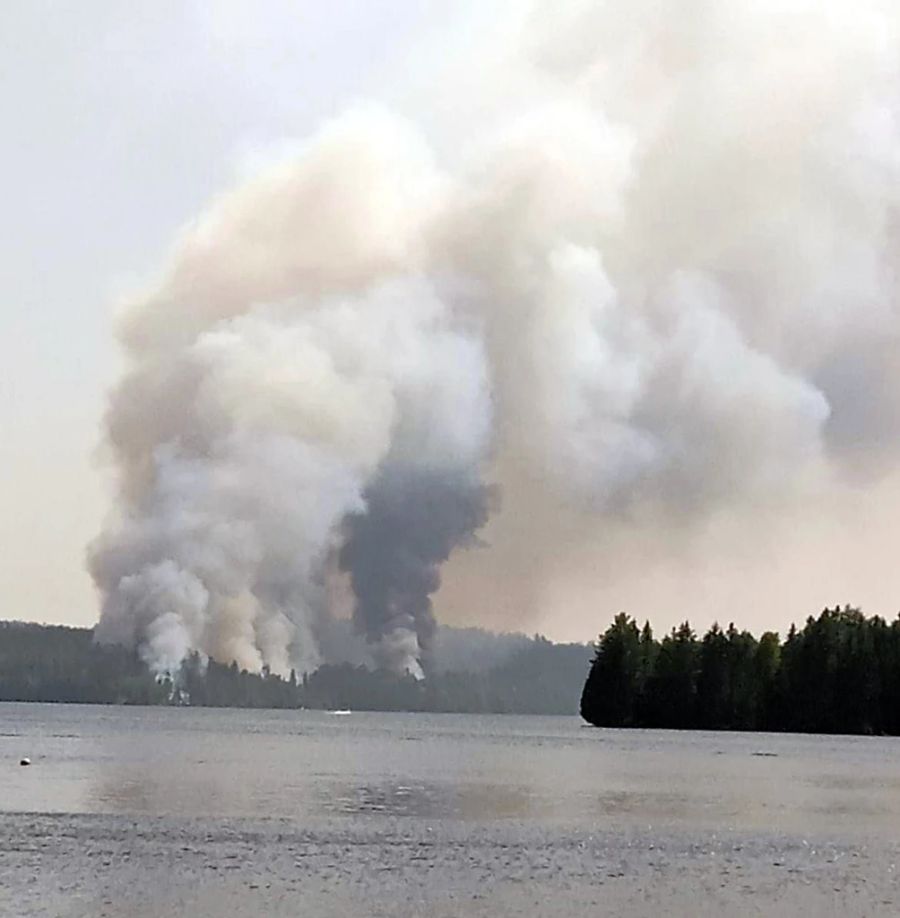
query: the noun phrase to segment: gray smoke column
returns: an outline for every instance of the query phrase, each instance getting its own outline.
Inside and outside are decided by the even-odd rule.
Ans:
[[[419,106],[409,101],[402,115],[374,102],[344,112],[292,147],[290,154],[221,196],[183,231],[158,279],[123,309],[118,329],[127,369],[111,396],[106,438],[117,481],[113,510],[89,557],[102,602],[98,638],[133,644],[156,669],[174,669],[192,649],[251,668],[308,668],[331,653],[335,558],[353,583],[355,618],[383,665],[419,674],[433,631],[432,610],[455,585],[443,565],[478,588],[460,591],[473,618],[487,606],[507,608],[505,626],[561,583],[568,603],[584,599],[599,558],[611,584],[635,558],[643,577],[647,552],[672,558],[699,533],[712,552],[722,520],[742,537],[770,520],[853,503],[848,478],[876,481],[900,468],[900,155],[900,7],[880,0],[739,0],[563,2],[550,4],[500,3],[475,46],[443,62]],[[485,526],[486,549],[463,551],[486,520],[486,487],[498,485],[503,507]]]
[[[387,467],[365,492],[366,511],[349,518],[347,540],[340,553],[340,565],[349,572],[357,600],[354,617],[358,628],[375,647],[376,660],[392,670],[421,677],[427,667],[436,626],[430,597],[440,587],[440,568],[456,547],[467,544],[488,519],[490,490],[478,480],[459,473],[445,473],[401,467]]]

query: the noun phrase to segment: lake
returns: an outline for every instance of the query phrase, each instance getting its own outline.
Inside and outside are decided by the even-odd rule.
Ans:
[[[599,730],[583,726],[578,718],[354,713],[1,704],[0,720],[0,915],[133,916],[443,915],[777,915],[895,915],[900,909],[895,867],[900,863],[900,740],[892,738]]]

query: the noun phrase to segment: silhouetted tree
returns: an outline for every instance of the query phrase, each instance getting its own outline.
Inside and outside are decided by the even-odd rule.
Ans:
[[[900,733],[900,618],[889,625],[879,616],[867,618],[860,610],[849,606],[824,609],[817,618],[809,617],[801,631],[792,626],[783,645],[775,632],[765,632],[759,640],[731,624],[725,632],[715,623],[699,643],[687,622],[676,628],[657,645],[647,624],[638,636],[633,620],[619,614],[601,638],[582,693],[581,712],[589,722],[606,726],[636,726],[655,727],[860,733]]]
[[[629,726],[633,723],[638,700],[642,692],[642,668],[641,638],[635,621],[624,614],[618,614],[604,634],[600,636],[587,681],[582,692],[581,713],[586,720],[598,726]]]
[[[655,725],[676,728],[692,728],[696,726],[696,698],[700,664],[699,645],[690,624],[686,621],[663,638],[659,647],[654,668],[647,686],[647,714]]]

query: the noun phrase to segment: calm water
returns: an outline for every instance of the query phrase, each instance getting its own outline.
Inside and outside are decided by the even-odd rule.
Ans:
[[[858,889],[874,889],[867,870],[878,870],[881,884],[866,913],[893,913],[894,854],[900,831],[900,743],[897,739],[644,731],[604,731],[583,727],[577,718],[292,712],[3,704],[0,708],[0,846],[13,849],[0,856],[0,910],[5,914],[128,915],[191,907],[195,914],[294,914],[299,896],[318,914],[414,914],[446,904],[446,914],[521,914],[534,892],[533,914],[554,914],[532,880],[545,872],[540,891],[559,883],[582,905],[606,902],[629,914],[622,880],[640,877],[643,891],[652,876],[674,915],[682,895],[685,913],[742,913],[739,889],[723,881],[700,900],[692,877],[706,857],[724,877],[757,876],[743,891],[756,896],[768,881],[782,883],[779,894],[850,896],[835,913],[853,914],[854,877],[867,880]],[[488,876],[495,901],[478,911]],[[371,879],[381,869],[396,872],[388,879]],[[157,891],[160,870],[168,877],[165,890]],[[170,863],[175,841],[182,855]],[[18,766],[26,754],[34,765]]]
[[[808,831],[857,828],[895,833],[900,825],[900,743],[899,739],[652,731],[600,731],[582,726],[577,718],[536,717],[295,712],[0,704],[0,762],[3,768],[1,810],[24,812],[311,818],[341,816],[358,819],[388,815],[430,819],[555,821],[617,826],[627,823]],[[24,754],[34,761],[30,769],[17,765]]]

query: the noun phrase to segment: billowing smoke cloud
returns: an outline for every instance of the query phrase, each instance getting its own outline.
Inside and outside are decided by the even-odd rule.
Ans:
[[[229,319],[171,351],[167,346],[121,388],[109,422],[114,444],[127,461],[122,516],[93,548],[93,571],[107,594],[98,633],[101,640],[138,644],[147,661],[160,670],[176,668],[191,649],[255,669],[265,663],[278,672],[318,663],[321,631],[328,629],[327,582],[330,556],[341,547],[343,529],[362,531],[368,504],[384,519],[384,540],[392,540],[384,605],[360,595],[358,617],[386,665],[419,673],[420,640],[428,638],[429,594],[435,587],[435,565],[484,520],[483,512],[460,512],[448,497],[444,507],[408,482],[427,479],[467,503],[480,499],[478,479],[491,419],[482,345],[452,321],[445,306],[425,283],[410,281],[379,288],[357,298],[309,305],[299,302],[253,310],[252,315]],[[364,564],[370,541],[361,536],[347,545],[356,582],[371,577]],[[433,514],[414,529],[419,543],[391,529],[394,514],[412,520]],[[404,469],[403,485],[378,489],[398,468]],[[389,508],[390,499],[422,505]]]
[[[671,542],[725,510],[792,504],[834,492],[848,475],[881,475],[897,466],[900,360],[897,286],[900,167],[900,14],[887,1],[798,3],[693,0],[685,5],[638,2],[506,6],[483,59],[467,59],[443,71],[433,107],[421,124],[373,105],[341,115],[269,172],[221,198],[182,237],[158,286],[128,310],[120,332],[131,366],[112,399],[107,428],[121,480],[116,511],[90,560],[104,602],[98,636],[136,644],[154,667],[173,668],[191,648],[244,666],[309,667],[329,644],[329,582],[336,565],[350,574],[357,622],[383,665],[420,674],[434,630],[431,603],[443,561],[473,541],[488,517],[490,486],[498,485],[505,509],[489,535],[514,563],[496,566],[490,547],[475,553],[498,581],[540,577],[543,555],[579,556],[591,532],[629,531],[629,538]]]
[[[349,573],[358,600],[354,617],[359,628],[376,647],[376,658],[390,668],[423,676],[420,660],[430,651],[436,627],[430,598],[440,585],[440,565],[447,560],[455,547],[465,544],[487,522],[489,490],[476,479],[472,480],[456,472],[448,474],[406,466],[388,466],[365,492],[366,511],[350,518],[348,538],[341,551],[340,563]]]

